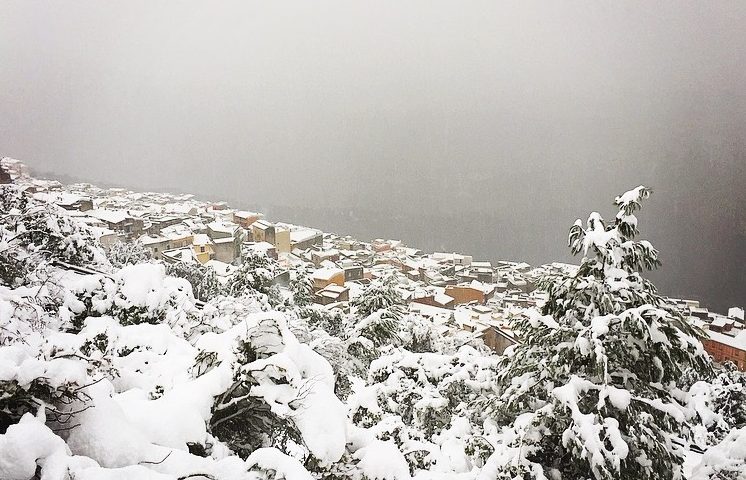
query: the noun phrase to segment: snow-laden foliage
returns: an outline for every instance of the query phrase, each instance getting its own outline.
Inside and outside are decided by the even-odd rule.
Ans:
[[[95,241],[67,213],[9,190],[2,201],[14,206],[0,216],[7,265],[23,264],[0,288],[0,478],[18,480],[142,479],[175,480],[368,480],[538,478],[676,478],[679,452],[673,441],[686,440],[688,421],[697,423],[693,436],[704,446],[715,444],[695,469],[696,479],[736,478],[743,469],[742,430],[731,430],[742,423],[743,376],[730,370],[702,378],[699,372],[705,364],[696,335],[638,274],[639,267],[656,263],[634,255],[650,255],[655,249],[633,245],[631,211],[605,229],[608,243],[590,242],[579,275],[548,280],[549,299],[543,312],[525,311],[515,321],[523,342],[501,360],[470,333],[438,329],[430,319],[406,311],[394,277],[375,281],[355,297],[349,310],[313,304],[313,287],[303,267],[295,267],[288,277],[277,261],[248,253],[240,270],[222,289],[204,269],[129,261],[107,263]],[[34,210],[56,225],[41,236],[22,234],[20,217]],[[677,390],[672,383],[689,366],[689,392]],[[642,188],[619,204],[629,211],[645,194]],[[576,240],[587,242],[581,228]]]
[[[352,301],[350,306],[354,307],[358,315],[363,318],[381,310],[385,310],[389,312],[387,316],[396,319],[401,316],[403,302],[401,296],[395,289],[395,277],[391,276],[382,280],[376,281],[366,288],[362,295]]]
[[[690,480],[746,480],[746,427],[733,430],[717,445],[711,448],[703,455],[702,461],[694,470]]]
[[[79,276],[67,282],[68,292],[60,309],[60,318],[73,330],[80,329],[85,319],[94,316],[111,316],[117,318],[122,325],[147,323],[166,323],[175,327],[189,323],[186,319],[190,312],[194,310],[194,300],[191,294],[192,287],[186,280],[166,276],[163,265],[152,263],[144,263],[123,267],[112,276],[100,275]]]
[[[549,293],[541,312],[532,309],[513,320],[513,327],[523,341],[506,353],[499,376],[500,393],[486,402],[498,420],[512,431],[505,439],[505,448],[494,455],[496,478],[529,478],[662,479],[681,478],[684,450],[679,444],[685,442],[688,434],[686,419],[675,382],[689,365],[700,372],[709,369],[709,361],[698,338],[699,332],[685,321],[679,312],[658,295],[653,285],[639,273],[659,265],[658,253],[649,242],[634,240],[638,232],[635,212],[650,192],[645,187],[639,187],[615,199],[619,211],[613,223],[608,224],[595,212],[590,215],[584,228],[579,220],[570,230],[569,242],[573,253],[584,253],[576,275],[548,277],[540,286]]]
[[[95,241],[86,227],[75,221],[60,208],[53,204],[37,201],[25,195],[15,185],[0,185],[0,285],[15,286],[27,283],[33,276],[35,271],[47,263],[56,260],[75,265],[109,265],[103,251]]]
[[[301,307],[310,305],[313,303],[314,295],[314,286],[312,277],[306,272],[305,268],[299,268],[294,271],[294,275],[290,281],[289,288],[293,296],[293,300],[296,305]]]
[[[733,363],[726,362],[709,381],[701,380],[694,383],[688,390],[687,403],[695,417],[694,442],[703,448],[720,442],[731,430],[746,427],[746,373],[738,371]]]
[[[242,263],[235,273],[231,276],[228,282],[225,286],[224,291],[227,295],[238,297],[246,294],[251,295],[255,292],[265,295],[271,305],[276,306],[283,302],[280,294],[279,289],[274,280],[280,272],[280,268],[275,260],[269,257],[264,253],[251,250],[244,250],[242,254]]]
[[[130,243],[128,242],[114,242],[107,250],[106,254],[112,266],[116,268],[120,268],[129,265],[135,265],[140,263],[144,263],[150,260],[151,256],[151,252],[147,249],[139,242]]]
[[[193,296],[198,300],[206,302],[222,293],[223,288],[219,281],[215,271],[212,267],[203,265],[198,263],[177,262],[175,263],[166,265],[166,273],[171,276],[182,278],[188,281],[192,287]]]

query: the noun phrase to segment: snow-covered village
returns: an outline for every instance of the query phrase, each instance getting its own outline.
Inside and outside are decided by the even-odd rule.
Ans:
[[[746,469],[746,332],[741,307],[719,315],[694,300],[662,297],[644,275],[659,263],[657,249],[641,237],[636,214],[654,199],[642,185],[614,198],[618,214],[606,221],[597,212],[569,226],[569,247],[580,263],[534,266],[514,261],[486,262],[465,253],[423,251],[390,239],[362,241],[232,208],[224,202],[197,201],[192,195],[141,192],[32,177],[23,162],[4,157],[0,233],[0,479],[355,479],[359,480],[641,478],[742,479]]]
[[[282,0],[0,0],[0,480],[746,480],[746,0],[696,0]]]

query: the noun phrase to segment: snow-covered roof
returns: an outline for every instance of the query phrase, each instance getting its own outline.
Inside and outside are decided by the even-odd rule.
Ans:
[[[325,287],[322,291],[327,291],[334,292],[340,294],[348,290],[347,287],[342,286],[334,284],[330,284]]]
[[[162,252],[163,256],[175,261],[179,261],[187,263],[191,263],[196,262],[194,251],[191,247],[183,247],[180,248],[169,250]]]
[[[225,237],[223,238],[218,238],[213,240],[214,243],[217,244],[225,244],[232,243],[236,240],[232,237]]]
[[[88,215],[108,223],[120,223],[127,219],[129,216],[126,212],[119,210],[95,209],[87,211],[87,215]]]
[[[261,230],[266,230],[274,226],[271,222],[264,220],[259,219],[251,225],[253,229],[254,228],[257,228]]]
[[[344,271],[338,268],[322,268],[313,272],[312,278],[322,280],[330,280],[336,275],[340,274],[344,275]]]
[[[202,246],[211,243],[211,241],[208,235],[206,234],[194,234],[192,243],[193,245]]]
[[[262,252],[266,252],[270,250],[275,248],[275,246],[268,242],[262,242],[250,243],[246,244],[245,243],[246,247],[254,251]]]
[[[292,230],[290,233],[290,238],[291,242],[301,242],[309,240],[323,233],[319,230],[311,229],[299,229],[297,230]]]
[[[234,215],[239,218],[246,219],[254,217],[258,217],[262,218],[263,214],[255,212],[247,211],[235,211]]]
[[[434,295],[434,301],[442,305],[446,305],[455,300],[454,299],[454,298],[448,295],[444,294],[438,294]]]
[[[744,319],[744,309],[739,307],[730,307],[728,311],[728,317],[739,319],[743,321]]]
[[[741,350],[746,351],[746,330],[742,331],[734,336],[727,335],[716,331],[708,330],[706,332],[711,340],[715,341],[722,344]]]
[[[145,246],[153,245],[168,242],[168,239],[162,236],[157,236],[143,235],[138,238],[138,242]]]
[[[213,231],[233,235],[234,233],[239,227],[237,224],[231,222],[219,221],[214,221],[207,224],[207,227]]]

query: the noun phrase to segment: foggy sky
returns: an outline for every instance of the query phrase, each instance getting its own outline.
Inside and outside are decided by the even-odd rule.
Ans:
[[[22,159],[37,169],[136,188],[186,191],[259,208],[291,220],[368,239],[379,236],[399,238],[421,248],[465,251],[486,259],[510,258],[535,263],[568,259],[565,233],[574,220],[596,209],[611,219],[613,196],[643,183],[656,191],[640,217],[641,230],[661,251],[665,267],[653,277],[665,294],[696,296],[719,310],[746,303],[746,2],[568,2],[424,1],[218,2],[101,1],[45,2],[0,0],[0,154]]]

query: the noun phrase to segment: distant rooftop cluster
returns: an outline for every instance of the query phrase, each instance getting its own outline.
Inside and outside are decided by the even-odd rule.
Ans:
[[[16,183],[40,199],[55,203],[89,226],[103,246],[108,247],[117,242],[137,242],[150,251],[152,257],[169,263],[190,262],[211,266],[222,281],[226,281],[240,265],[242,251],[251,250],[268,255],[287,268],[303,264],[312,276],[315,292],[315,302],[329,309],[349,309],[349,301],[355,298],[371,280],[393,276],[397,279],[397,288],[411,310],[431,319],[445,336],[454,330],[465,330],[479,337],[498,354],[518,340],[508,326],[508,317],[521,314],[526,307],[541,306],[547,294],[537,289],[538,280],[546,275],[573,275],[577,269],[576,265],[556,263],[533,267],[527,263],[503,260],[494,262],[455,252],[426,252],[397,240],[377,239],[367,242],[317,229],[269,220],[261,213],[232,208],[225,202],[201,202],[191,195],[131,191],[123,188],[102,188],[86,183],[64,185],[57,181],[31,178],[24,163],[5,157],[0,164],[7,179]],[[731,308],[727,314],[711,313],[696,300],[671,298],[672,302],[694,323],[706,331],[705,348],[718,361],[733,361],[741,370],[746,370],[746,328],[743,308]]]

